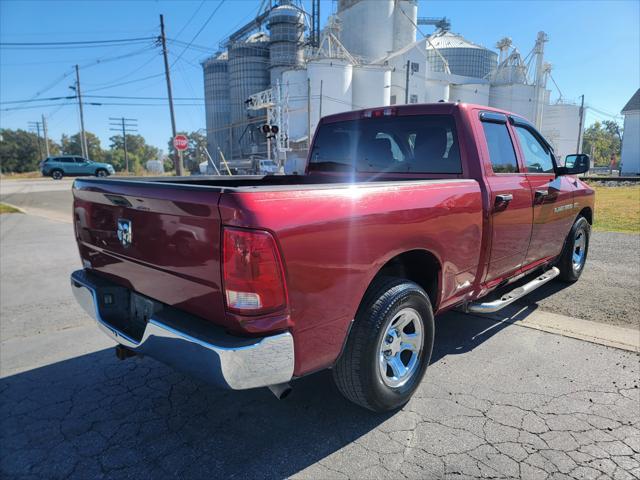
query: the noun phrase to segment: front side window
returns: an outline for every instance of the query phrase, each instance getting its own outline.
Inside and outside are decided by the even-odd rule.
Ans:
[[[489,122],[482,122],[491,163],[494,173],[513,173],[518,172],[517,158],[515,152],[506,124]]]
[[[462,170],[455,124],[452,116],[442,115],[430,115],[398,116],[387,116],[329,123],[320,126],[313,145],[310,157],[310,168],[317,170],[326,170],[368,172],[420,173],[441,173],[460,174]]]
[[[519,126],[515,126],[515,130],[518,136],[519,140],[524,156],[527,172],[534,173],[554,173],[554,168],[553,161],[551,153],[546,146],[542,145],[539,141],[528,129]]]
[[[63,163],[74,163],[74,158],[72,157],[62,157],[58,159],[60,160],[59,161]]]

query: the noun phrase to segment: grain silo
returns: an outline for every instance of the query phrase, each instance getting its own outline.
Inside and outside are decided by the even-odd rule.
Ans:
[[[226,52],[214,56],[202,62],[204,79],[206,124],[207,136],[207,147],[212,158],[219,162],[218,148],[228,157],[230,153],[228,126],[230,122],[230,110],[228,64]]]
[[[270,87],[269,64],[269,37],[261,31],[241,41],[235,42],[229,46],[228,72],[229,78],[230,116],[231,121],[234,125],[231,134],[231,157],[242,157],[254,152],[250,151],[252,144],[264,143],[264,137],[257,134],[256,129],[259,125],[259,121],[251,122],[252,118],[264,115],[264,111],[251,112],[247,110],[247,101],[251,95]]]
[[[447,62],[451,74],[479,78],[484,78],[492,72],[497,66],[497,53],[480,45],[471,42],[459,35],[446,31],[440,31],[429,37],[426,51],[429,70],[435,72],[445,72],[446,68],[443,59]]]
[[[297,8],[292,5],[285,3],[272,9],[269,14],[267,27],[270,32],[270,42],[269,53],[270,63],[269,67],[270,71],[270,82],[272,86],[281,80],[282,74],[285,70],[290,70],[303,64],[304,20],[303,13]]]

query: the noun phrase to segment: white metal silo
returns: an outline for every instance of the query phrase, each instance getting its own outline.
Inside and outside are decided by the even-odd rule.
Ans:
[[[207,147],[211,156],[217,161],[219,157],[218,148],[227,156],[230,152],[228,125],[230,121],[230,109],[228,63],[226,54],[220,54],[207,59],[202,63],[204,79],[206,127],[207,131]]]
[[[393,41],[392,46],[394,52],[416,41],[416,30],[418,9],[417,0],[397,0],[395,4],[393,16]]]
[[[395,0],[339,0],[337,14],[342,23],[340,41],[352,55],[368,60],[375,60],[385,56],[394,50],[394,14]]]
[[[425,82],[425,103],[435,103],[441,101],[449,102],[450,94],[450,86],[449,82],[445,80],[431,79],[427,79]]]
[[[321,116],[352,110],[352,93],[353,67],[349,62],[339,59],[319,59],[308,62],[307,71],[310,82],[311,100],[311,134],[313,134]]]
[[[467,84],[452,84],[450,87],[450,91],[449,100],[453,102],[467,103],[483,105],[489,105],[490,85],[487,83],[469,83]]]
[[[267,27],[270,32],[270,68],[271,86],[275,85],[277,81],[281,80],[282,72],[303,64],[304,18],[302,11],[292,5],[285,3],[277,7],[273,8],[269,14],[268,23]]]
[[[282,81],[281,86],[283,94],[283,100],[287,100],[288,110],[289,139],[294,142],[298,142],[302,138],[307,136],[308,123],[307,106],[308,91],[307,74],[307,69],[297,69],[293,70],[288,70],[282,73]]]
[[[390,105],[391,72],[390,67],[374,65],[357,65],[353,67],[352,108],[357,109]]]

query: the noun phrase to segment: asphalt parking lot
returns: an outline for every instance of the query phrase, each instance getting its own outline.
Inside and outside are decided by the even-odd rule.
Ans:
[[[117,361],[111,345],[72,299],[68,283],[68,273],[80,267],[70,223],[64,219],[69,186],[10,186],[3,182],[0,199],[23,207],[33,213],[3,215],[0,220],[0,478],[447,478],[640,478],[640,361],[637,353],[501,321],[451,313],[438,319],[433,361],[415,397],[400,411],[380,416],[357,408],[340,396],[326,371],[300,380],[288,400],[278,402],[266,389],[238,392],[218,391],[147,358]],[[576,285],[562,290],[556,285],[521,304],[530,310],[593,321],[638,338],[639,236],[595,233],[584,277]]]

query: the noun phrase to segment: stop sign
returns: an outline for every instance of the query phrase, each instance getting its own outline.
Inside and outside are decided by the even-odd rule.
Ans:
[[[176,150],[181,151],[187,150],[189,142],[189,141],[186,135],[179,134],[174,137],[173,143]]]

